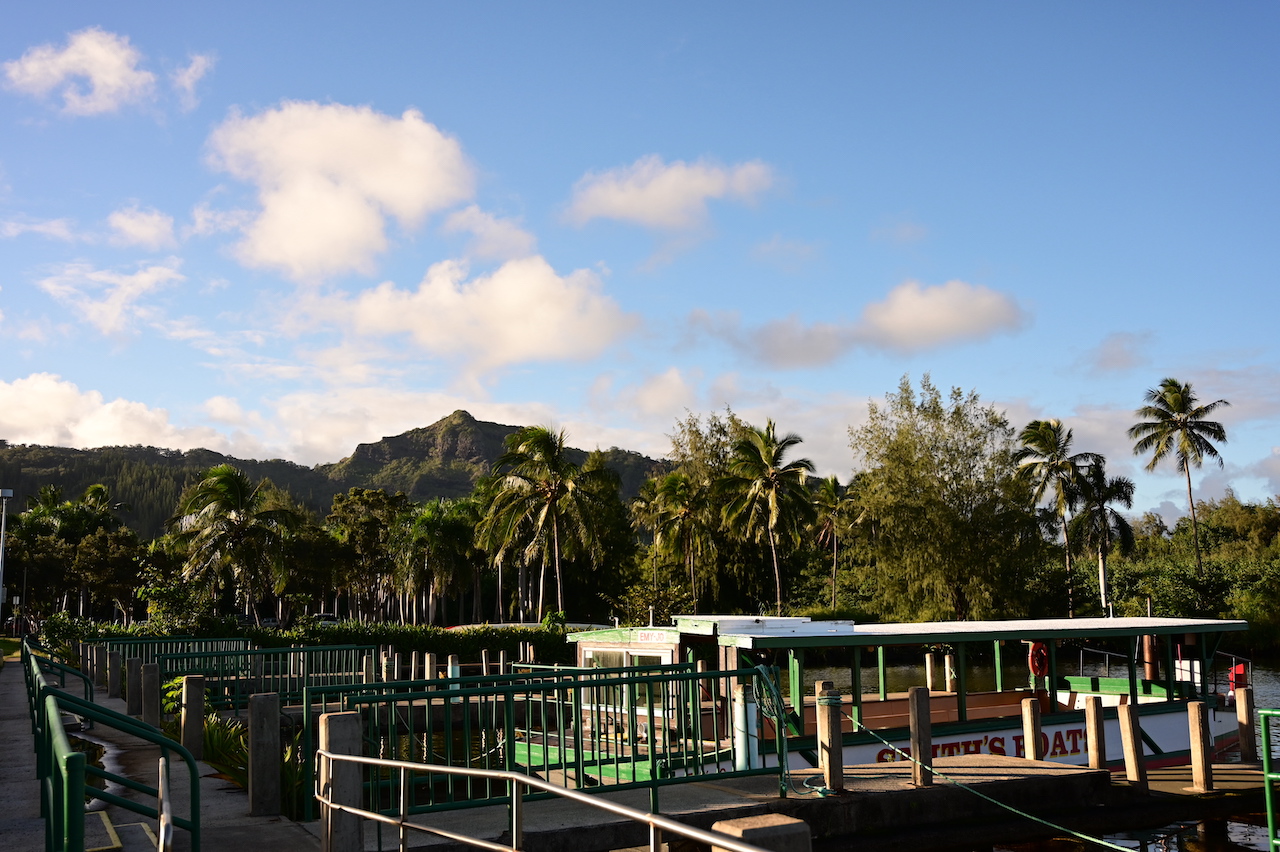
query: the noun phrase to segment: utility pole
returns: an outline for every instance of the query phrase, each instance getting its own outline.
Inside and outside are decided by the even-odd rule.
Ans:
[[[7,516],[7,500],[13,497],[13,489],[0,489],[0,612],[2,612],[3,604],[6,598],[4,583],[4,569],[5,535]]]

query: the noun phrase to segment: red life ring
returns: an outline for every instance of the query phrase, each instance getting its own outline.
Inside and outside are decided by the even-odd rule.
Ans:
[[[1028,657],[1028,664],[1031,672],[1034,676],[1042,677],[1048,674],[1049,666],[1048,650],[1043,642],[1034,642],[1030,647]]]

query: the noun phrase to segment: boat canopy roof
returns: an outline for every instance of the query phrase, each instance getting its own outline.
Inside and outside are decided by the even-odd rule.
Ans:
[[[970,641],[1018,640],[1043,640],[1067,638],[1093,638],[1235,632],[1247,629],[1247,622],[1239,620],[1146,617],[1025,619],[904,623],[855,623],[851,621],[814,621],[806,617],[677,616],[674,630],[680,633],[715,637],[719,645],[750,649],[775,648],[821,648],[919,644],[948,644]],[[613,629],[570,634],[570,641],[609,640]]]

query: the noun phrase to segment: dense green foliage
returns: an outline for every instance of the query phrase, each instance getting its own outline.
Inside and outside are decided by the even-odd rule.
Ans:
[[[618,469],[617,458],[640,458],[617,450],[585,454],[568,447],[562,431],[480,424],[459,412],[436,426],[363,447],[341,465],[309,472],[333,486],[335,469],[404,485],[432,464],[469,471],[467,491],[426,499],[367,483],[329,492],[321,511],[282,480],[305,469],[267,462],[281,480],[207,454],[170,454],[185,483],[165,510],[165,528],[148,537],[115,481],[88,483],[69,500],[53,480],[28,492],[25,509],[11,514],[7,564],[10,592],[22,587],[26,610],[47,619],[45,635],[56,644],[102,630],[205,635],[248,634],[265,643],[366,642],[473,657],[481,648],[514,650],[531,637],[545,660],[565,659],[558,621],[664,623],[677,612],[781,612],[908,620],[1145,613],[1245,617],[1258,644],[1280,645],[1280,506],[1225,499],[1191,502],[1195,512],[1168,529],[1159,516],[1129,517],[1134,484],[1107,474],[1104,457],[1072,447],[1072,431],[1058,420],[1035,420],[1019,431],[975,393],[935,388],[926,375],[917,387],[906,377],[850,436],[855,474],[849,483],[811,478],[800,436],[746,423],[733,413],[688,416],[675,424],[666,463]],[[1203,416],[1223,401],[1200,407],[1189,386],[1167,379],[1137,412],[1136,451],[1178,460],[1182,471],[1215,453],[1226,432]],[[520,635],[497,628],[443,629],[493,620],[550,624]],[[3,448],[0,459],[40,455],[32,448]],[[1179,423],[1191,431],[1190,444],[1179,444]],[[190,469],[196,457],[213,463]]]

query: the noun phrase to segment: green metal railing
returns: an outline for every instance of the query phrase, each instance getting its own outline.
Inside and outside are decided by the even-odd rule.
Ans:
[[[309,686],[359,683],[363,681],[365,658],[375,655],[378,649],[372,645],[341,645],[160,654],[156,657],[162,682],[187,675],[204,675],[208,706],[238,714],[247,707],[249,696],[258,693],[279,693],[282,705],[299,704],[303,699],[303,690]]]
[[[1273,752],[1272,728],[1280,718],[1280,709],[1258,709],[1261,726],[1261,731],[1264,789],[1268,824],[1268,845],[1270,852],[1280,852],[1280,826],[1276,819],[1276,809],[1280,802],[1276,787],[1280,780],[1280,776]]]
[[[159,819],[162,811],[160,789],[87,763],[84,755],[73,748],[62,719],[66,714],[126,733],[160,747],[162,761],[168,762],[171,752],[182,758],[187,766],[190,788],[189,816],[172,818],[172,824],[191,833],[191,851],[200,852],[200,814],[199,772],[191,753],[155,728],[130,717],[112,711],[50,685],[42,672],[40,659],[24,642],[23,658],[30,698],[36,710],[33,717],[37,770],[41,791],[41,814],[46,822],[46,852],[84,852],[85,797],[94,798],[152,819]],[[89,775],[156,799],[156,806],[152,807],[85,783]]]
[[[214,653],[249,650],[254,646],[249,639],[241,637],[219,638],[174,637],[154,638],[121,637],[106,637],[86,641],[106,646],[108,653],[118,652],[122,661],[134,658],[142,659],[143,664],[156,663],[159,655],[207,652]]]
[[[409,680],[367,683],[316,685],[305,687],[302,704],[311,711],[303,714],[303,734],[301,742],[304,783],[310,785],[314,768],[314,755],[318,742],[315,727],[320,714],[349,709],[353,696],[373,696],[390,703],[405,695],[535,683],[558,682],[571,675],[581,678],[604,678],[636,673],[691,672],[695,670],[694,664],[689,663],[663,667],[603,669],[513,664],[514,671],[503,674],[472,675],[453,678],[444,677],[428,680]],[[469,742],[475,728],[466,728],[459,734],[437,724],[432,731],[448,741],[451,754],[454,737],[462,737]],[[314,802],[308,798],[304,807],[304,819],[314,819]],[[450,700],[461,697],[462,692],[448,694]],[[437,706],[443,705],[444,697],[438,696]]]
[[[94,688],[91,679],[78,669],[59,661],[36,641],[28,638],[22,642],[20,657],[27,691],[29,714],[34,734],[36,727],[37,707],[40,691],[40,683],[37,678],[43,678],[43,684],[56,687],[64,691],[68,691],[67,684],[69,678],[80,685],[82,696],[89,701],[94,700]]]
[[[345,708],[361,712],[368,756],[424,764],[411,790],[396,790],[396,777],[372,775],[367,780],[368,807],[390,813],[394,803],[404,800],[411,814],[493,804],[508,796],[485,781],[431,774],[431,764],[520,772],[548,779],[564,787],[590,793],[632,788],[649,790],[651,811],[657,813],[660,788],[703,779],[778,775],[780,794],[785,795],[785,743],[776,737],[776,765],[763,765],[761,727],[752,722],[754,738],[732,736],[728,698],[732,681],[754,684],[761,674],[757,669],[703,673],[680,670],[600,674],[598,670],[576,670],[522,682],[470,685],[382,695],[354,692],[343,697]],[[774,719],[775,730],[782,728],[782,720]]]

